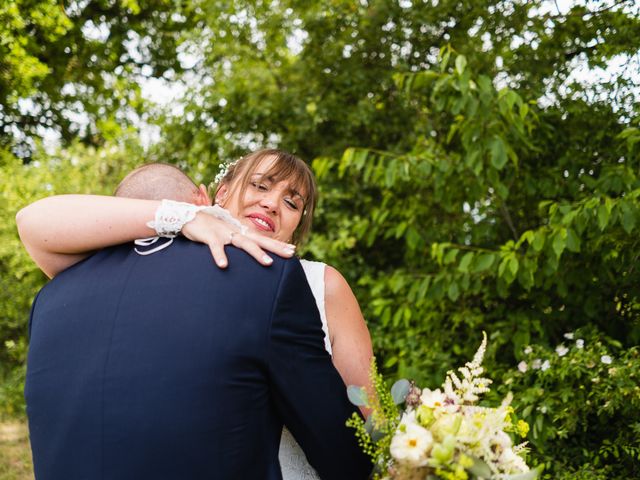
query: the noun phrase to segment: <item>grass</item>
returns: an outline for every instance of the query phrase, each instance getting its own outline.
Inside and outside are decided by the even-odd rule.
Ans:
[[[0,480],[34,480],[28,432],[27,426],[25,421],[15,420],[0,422]]]

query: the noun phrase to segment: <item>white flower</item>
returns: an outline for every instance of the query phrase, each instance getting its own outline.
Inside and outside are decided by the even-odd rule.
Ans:
[[[520,372],[524,373],[527,371],[528,367],[527,363],[525,361],[521,361],[518,365],[517,367]]]
[[[532,353],[532,348],[531,346],[527,346],[524,350],[524,354],[526,354],[527,355]]]
[[[504,471],[511,474],[525,472],[529,470],[528,466],[526,464],[522,458],[514,452],[511,448],[506,448],[508,449],[503,450],[499,457],[498,461]]]
[[[533,360],[531,367],[536,370],[541,368],[541,360],[538,358]]]
[[[561,344],[557,346],[555,350],[559,357],[560,356],[561,357],[567,354],[569,350],[569,349],[562,344]]]
[[[584,340],[582,339],[577,339],[576,342],[576,348],[581,349],[584,347]]]
[[[486,349],[487,338],[485,332],[483,332],[483,340],[480,346],[476,352],[471,362],[467,362],[463,367],[458,368],[458,372],[461,374],[460,378],[454,371],[448,371],[445,381],[444,389],[447,396],[452,392],[460,399],[464,402],[473,403],[479,399],[478,395],[490,391],[488,387],[492,382],[492,380],[481,376],[485,369],[481,366]]]
[[[433,438],[431,432],[417,424],[415,421],[415,415],[409,414],[405,414],[398,429],[392,439],[390,446],[390,452],[393,458],[400,462],[404,462],[414,466],[423,466],[426,462],[427,456],[433,444]]]
[[[612,362],[612,358],[608,355],[602,355],[600,359],[602,363],[607,364],[611,364]]]
[[[512,446],[512,441],[509,435],[500,429],[496,434],[493,439],[493,444],[497,445],[501,450],[510,449]]]
[[[457,413],[447,414],[442,416],[431,425],[430,430],[433,435],[437,440],[442,441],[449,436],[455,436],[461,428],[464,418],[463,414]]]
[[[574,338],[574,334],[573,332],[569,332],[564,334],[564,338],[569,339],[567,340],[572,340]]]
[[[426,388],[422,392],[420,399],[421,400],[421,404],[433,409],[440,408],[444,406],[447,398],[445,394],[441,392],[440,388],[432,391]]]
[[[549,360],[545,360],[542,364],[540,368],[543,371],[545,371],[549,369],[550,368],[550,364]]]

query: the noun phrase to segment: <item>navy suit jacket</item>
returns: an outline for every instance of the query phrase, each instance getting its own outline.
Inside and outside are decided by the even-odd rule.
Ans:
[[[276,259],[267,269],[236,248],[227,249],[230,267],[223,271],[214,265],[208,247],[178,238],[169,248],[149,256],[138,256],[129,244],[106,249],[58,275],[41,290],[33,304],[30,325],[30,344],[25,392],[36,478],[40,480],[281,479],[277,452],[283,423],[287,425],[323,479],[366,479],[372,466],[358,447],[353,431],[344,426],[346,420],[355,410],[347,400],[344,385],[325,350],[318,310],[298,259]]]

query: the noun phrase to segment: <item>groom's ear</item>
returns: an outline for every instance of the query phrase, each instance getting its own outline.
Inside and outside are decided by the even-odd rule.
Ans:
[[[206,185],[200,184],[197,192],[195,204],[201,206],[211,206],[212,202],[210,197]]]

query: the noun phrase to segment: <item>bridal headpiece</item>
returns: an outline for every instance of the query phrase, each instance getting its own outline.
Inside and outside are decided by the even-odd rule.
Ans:
[[[235,166],[238,163],[239,159],[237,159],[230,162],[224,162],[220,164],[218,172],[214,178],[214,183],[217,185],[225,178],[229,171],[231,167]]]

